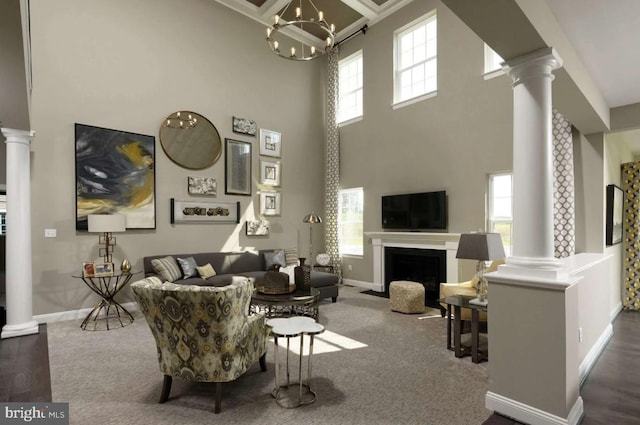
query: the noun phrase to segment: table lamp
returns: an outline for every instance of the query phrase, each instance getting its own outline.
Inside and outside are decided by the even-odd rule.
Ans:
[[[468,302],[471,304],[486,306],[488,304],[487,297],[487,283],[484,274],[486,270],[486,266],[485,261],[495,260],[504,258],[505,254],[500,234],[496,233],[467,233],[460,236],[456,258],[478,260],[476,267],[476,273],[479,278],[477,288],[476,297]]]
[[[312,230],[313,224],[322,223],[322,218],[314,213],[312,213],[307,215],[303,218],[303,222],[309,224],[310,232],[310,246],[309,257],[311,270],[313,267],[313,251],[312,234]]]
[[[99,255],[103,257],[105,263],[109,263],[112,262],[112,253],[113,249],[116,245],[116,238],[112,236],[112,233],[117,232],[124,232],[126,229],[126,218],[124,215],[116,214],[90,214],[88,217],[88,231],[92,233],[103,233],[99,237],[99,244],[103,244],[104,247],[99,248]]]

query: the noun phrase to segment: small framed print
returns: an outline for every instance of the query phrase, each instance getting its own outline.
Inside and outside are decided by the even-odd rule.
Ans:
[[[269,230],[270,222],[267,220],[248,220],[246,223],[246,236],[265,236],[269,235]]]
[[[208,177],[204,177],[188,176],[188,193],[191,195],[195,195],[216,196],[217,192],[217,184],[216,179]]]
[[[281,134],[277,132],[269,130],[264,129],[260,129],[260,155],[275,157],[281,157]]]
[[[85,277],[93,277],[95,274],[94,263],[92,262],[84,262],[82,266],[82,276]]]
[[[108,262],[110,263],[94,263],[94,276],[96,277],[113,276],[114,272],[114,267],[113,263]]]
[[[256,122],[252,120],[244,118],[233,116],[232,126],[233,128],[233,133],[244,134],[251,136],[256,136],[257,130]]]
[[[260,160],[260,170],[261,184],[265,185],[274,186],[280,186],[281,166],[280,161]]]
[[[260,191],[260,208],[261,214],[267,216],[271,216],[280,215],[281,211],[281,193],[277,191]]]

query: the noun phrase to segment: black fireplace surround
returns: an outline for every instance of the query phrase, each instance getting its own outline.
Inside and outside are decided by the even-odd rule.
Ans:
[[[385,294],[389,296],[389,284],[393,281],[403,280],[421,283],[425,288],[425,305],[434,308],[438,308],[439,291],[440,283],[446,281],[446,251],[440,250],[412,248],[392,247],[384,247],[385,277]]]

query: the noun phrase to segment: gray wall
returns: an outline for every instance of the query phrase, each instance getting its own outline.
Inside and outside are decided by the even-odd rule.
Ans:
[[[341,46],[341,56],[345,57],[357,50],[363,49],[364,73],[364,120],[341,128],[341,188],[364,187],[364,231],[381,231],[381,195],[388,194],[440,190],[447,190],[449,214],[448,232],[466,232],[485,228],[485,198],[487,174],[510,170],[512,166],[512,93],[510,80],[506,75],[485,81],[482,77],[484,62],[482,41],[439,1],[415,1],[371,28],[367,33]],[[438,18],[438,96],[394,111],[391,106],[393,95],[393,31],[437,7]],[[366,238],[363,258],[348,257],[343,260],[346,279],[369,281],[373,279],[372,247]],[[462,281],[471,277],[460,275]]]
[[[26,83],[20,13],[20,0],[1,0],[0,5],[0,61],[0,127],[29,130]],[[6,184],[6,146],[4,142],[4,138],[0,133],[0,180],[0,184]]]
[[[80,0],[62,0],[54,2],[33,2],[31,15],[33,67],[32,127],[37,133],[32,145],[32,217],[34,314],[73,310],[94,305],[95,297],[76,276],[80,273],[82,262],[98,258],[98,235],[75,231],[74,122],[157,136],[163,118],[176,110],[192,110],[206,116],[224,137],[253,142],[253,195],[249,197],[224,195],[224,156],[210,168],[200,171],[190,171],[176,165],[167,158],[156,138],[156,230],[131,230],[118,235],[114,261],[130,259],[134,269],[140,270],[142,255],[278,247],[308,246],[308,229],[301,219],[312,210],[322,211],[324,134],[321,95],[324,59],[302,64],[281,59],[271,53],[264,41],[264,27],[210,0],[189,0],[178,3],[170,0],[112,1],[88,2]],[[271,219],[271,236],[257,238],[244,236],[244,220],[259,216],[259,145],[257,139],[232,133],[231,124],[233,115],[254,119],[260,127],[282,132],[282,215]],[[187,177],[193,175],[217,178],[219,201],[241,201],[242,224],[169,224],[169,198],[188,200]],[[57,238],[44,238],[45,228],[57,228]],[[313,240],[322,242],[321,228]]]

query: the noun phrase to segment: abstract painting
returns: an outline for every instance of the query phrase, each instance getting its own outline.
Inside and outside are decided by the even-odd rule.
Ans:
[[[155,229],[155,137],[151,136],[75,123],[76,185],[76,230],[87,230],[88,226],[87,218],[88,214],[121,214],[126,216],[126,228],[131,229]]]

